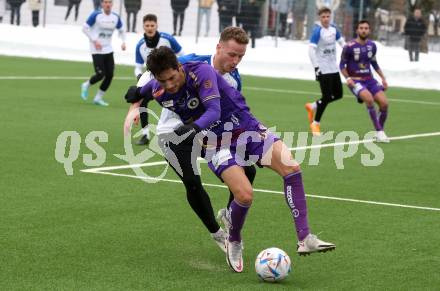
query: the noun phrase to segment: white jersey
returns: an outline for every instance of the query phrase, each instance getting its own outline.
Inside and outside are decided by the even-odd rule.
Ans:
[[[165,46],[171,48],[174,52],[178,56],[183,54],[181,45],[177,41],[172,35],[166,33],[160,32],[160,37],[158,42],[155,47],[148,47],[144,37],[140,40],[136,46],[135,53],[135,77],[143,73],[143,68],[148,56],[153,49],[158,47]]]
[[[324,74],[336,73],[340,71],[337,64],[336,55],[336,41],[343,47],[344,42],[339,31],[337,30],[335,26],[331,25],[327,28],[323,27],[320,25],[316,25],[312,33],[310,40],[310,46],[309,55],[312,63],[314,67],[319,67],[323,75]]]
[[[84,24],[83,29],[84,33],[89,37],[90,43],[90,49],[92,54],[107,54],[113,52],[112,43],[112,38],[114,30],[118,28],[121,38],[125,43],[125,34],[122,22],[120,16],[115,13],[105,14],[102,10],[97,10],[92,13]],[[94,41],[98,41],[102,45],[102,49],[98,50],[95,48]]]

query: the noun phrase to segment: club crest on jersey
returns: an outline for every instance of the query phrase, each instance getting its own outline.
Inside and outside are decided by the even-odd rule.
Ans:
[[[154,89],[152,94],[154,98],[158,98],[159,96],[164,95],[162,94],[166,91],[162,88],[157,89],[159,90],[155,89]]]
[[[195,97],[194,97],[190,99],[189,99],[187,103],[187,107],[190,109],[194,109],[198,107],[199,103],[199,99]]]
[[[205,89],[209,89],[212,88],[212,81],[208,79],[208,81],[207,79],[204,83],[204,87]]]
[[[168,101],[164,101],[163,100],[162,105],[164,108],[169,108],[173,106],[174,104],[173,100],[166,100]]]

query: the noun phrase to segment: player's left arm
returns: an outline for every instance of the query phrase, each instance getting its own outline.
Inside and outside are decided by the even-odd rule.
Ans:
[[[172,35],[169,41],[170,41],[171,48],[178,57],[184,55],[184,51],[183,51],[182,47]]]
[[[377,60],[376,54],[377,52],[377,48],[375,44],[373,47],[373,56],[371,60],[371,64],[376,72],[380,76],[382,84],[385,90],[389,87],[388,86],[385,76],[383,72],[379,66]]]
[[[118,29],[119,35],[122,41],[121,48],[124,52],[126,49],[126,35],[125,30],[123,26],[123,24],[121,20],[120,16],[118,16],[118,23],[117,21],[116,29]]]
[[[342,49],[346,44],[346,43],[344,39],[339,31],[340,30],[336,30],[336,41],[340,46]]]

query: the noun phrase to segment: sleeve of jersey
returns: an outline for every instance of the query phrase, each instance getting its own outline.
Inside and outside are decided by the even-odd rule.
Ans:
[[[344,47],[346,43],[339,30],[336,30],[336,40],[341,47]]]
[[[86,24],[90,27],[94,25],[96,21],[97,13],[95,12],[93,12],[88,18],[86,21]]]
[[[241,76],[240,75],[238,70],[236,68],[234,76],[237,82],[237,87],[236,89],[241,92],[242,88]]]
[[[84,34],[88,37],[91,42],[92,40],[92,42],[96,40],[96,38],[94,38],[90,29],[90,26],[86,23],[84,23],[82,30]]]
[[[138,43],[135,50],[135,63],[143,66],[144,64],[144,60],[140,52],[140,49],[141,43]]]
[[[183,55],[182,48],[181,46],[174,37],[171,37],[169,41],[170,41],[171,47],[175,54],[179,55],[179,56]]]
[[[341,70],[345,69],[348,63],[349,55],[349,49],[347,45],[343,48],[343,50],[341,56],[341,58],[339,66],[340,70]]]
[[[378,64],[376,56],[377,50],[377,48],[375,44],[373,47],[373,56],[371,60],[371,64],[376,71],[380,70],[380,68]]]
[[[125,30],[123,26],[123,24],[120,17],[118,15],[118,23],[117,21],[116,29],[118,29],[119,33],[119,37],[121,38],[123,42],[126,42],[126,35]]]
[[[138,86],[135,96],[131,96],[130,100],[125,100],[129,103],[134,103],[140,101],[141,99],[145,99],[152,100],[153,98],[152,94],[152,90],[153,80],[150,80],[148,83],[141,87]]]
[[[201,129],[205,129],[211,125],[214,122],[220,119],[221,115],[220,96],[217,81],[217,76],[214,71],[214,69],[208,70],[207,69],[202,71],[204,73],[197,75],[202,78],[200,78],[199,96],[206,110],[194,123]],[[211,68],[207,66],[204,68]]]
[[[317,46],[320,39],[320,27],[318,26],[313,30],[310,40],[310,46],[315,46],[315,47]]]
[[[314,68],[319,67],[316,55],[317,47],[318,46],[314,45],[310,44],[308,52],[310,60]]]

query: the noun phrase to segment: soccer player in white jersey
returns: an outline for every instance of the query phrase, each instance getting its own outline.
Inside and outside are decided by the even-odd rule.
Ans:
[[[138,80],[139,80],[143,73],[145,64],[149,53],[155,48],[162,46],[166,46],[172,49],[178,57],[184,54],[181,46],[174,37],[166,33],[158,31],[157,16],[153,14],[146,14],[143,18],[144,35],[137,44],[135,51],[135,68],[134,73]],[[142,136],[136,144],[139,145],[148,145],[150,137],[148,126],[148,113],[143,111],[140,115],[141,125],[143,129]],[[141,106],[147,108],[148,104],[148,100],[144,99],[144,100]]]
[[[167,143],[167,135],[172,133],[179,127],[183,125],[183,123],[178,115],[172,111],[167,109],[163,109],[156,129],[156,133],[159,137],[159,145],[164,149],[169,146],[174,157],[167,154],[168,151],[164,150],[165,157],[184,184],[186,191],[188,202],[193,210],[198,216],[210,233],[212,237],[222,250],[225,251],[225,239],[227,235],[217,222],[214,213],[209,197],[201,182],[200,175],[195,174],[192,166],[195,162],[191,153],[193,144],[187,143],[176,144]],[[245,54],[249,39],[245,31],[238,27],[228,27],[221,34],[219,42],[216,47],[216,53],[212,55],[199,55],[191,54],[179,57],[179,62],[184,63],[192,61],[200,61],[208,63],[218,71],[230,85],[240,91],[241,89],[241,79],[237,67],[241,60]],[[251,184],[253,183],[257,171],[254,166],[244,167],[245,174]],[[150,72],[145,72],[138,82],[137,87],[140,88],[151,80]],[[129,128],[131,120],[129,116],[132,110],[136,110],[141,104],[135,103],[131,106],[124,125],[125,129]],[[219,210],[219,217],[228,229],[229,227],[226,208]],[[232,193],[230,193],[228,207],[234,198]],[[129,103],[129,98],[125,97]]]
[[[108,106],[109,104],[103,100],[103,97],[110,85],[113,77],[114,69],[114,61],[112,44],[111,43],[114,30],[117,29],[122,40],[121,49],[126,50],[125,37],[125,33],[120,16],[113,12],[112,11],[113,0],[101,0],[101,4],[102,10],[97,10],[92,13],[84,24],[83,27],[83,32],[86,34],[90,41],[90,48],[92,56],[95,73],[90,79],[81,85],[81,98],[87,101],[89,87],[94,84],[102,80],[103,80],[97,92],[93,102],[97,105]]]
[[[313,103],[307,103],[305,107],[308,113],[308,117],[312,134],[316,136],[321,134],[320,129],[320,120],[328,104],[342,98],[343,92],[339,70],[336,60],[336,41],[342,48],[345,43],[339,32],[334,25],[330,24],[331,10],[327,6],[319,9],[318,13],[320,22],[314,29],[311,36],[309,48],[309,56],[312,64],[315,70],[315,76],[317,81],[319,81],[322,97]]]

